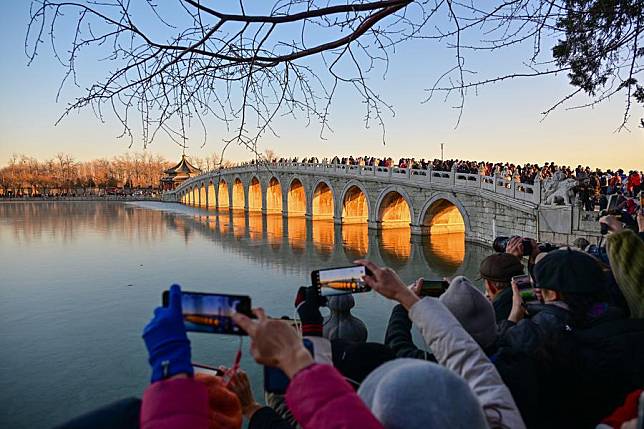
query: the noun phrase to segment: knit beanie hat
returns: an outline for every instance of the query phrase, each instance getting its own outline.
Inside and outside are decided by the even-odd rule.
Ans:
[[[333,366],[356,388],[360,385],[367,376],[375,369],[384,363],[395,359],[396,355],[390,348],[382,344],[370,342],[366,343],[337,339],[331,341],[332,347]]]
[[[358,391],[360,397],[385,429],[430,429],[434,428],[469,429],[488,428],[487,423],[478,400],[465,381],[453,372],[437,364],[417,359],[401,358],[383,364],[370,374],[364,381]]]
[[[196,373],[193,377],[206,385],[208,391],[209,409],[209,429],[240,429],[243,421],[241,406],[240,402],[236,394],[226,387],[225,383],[221,377],[200,373]]]
[[[449,310],[453,314],[463,327],[482,348],[485,349],[493,345],[497,337],[495,312],[493,306],[483,293],[474,286],[469,279],[463,276],[458,276],[453,279],[448,289],[438,298]]]
[[[637,236],[633,231],[626,229],[622,231],[608,235],[606,246],[611,269],[619,288],[624,296],[628,305],[631,314],[631,318],[644,318],[644,241]]]

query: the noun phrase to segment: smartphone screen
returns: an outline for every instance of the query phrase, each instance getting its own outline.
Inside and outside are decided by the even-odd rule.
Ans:
[[[518,288],[521,290],[526,289],[528,289],[532,287],[530,279],[530,276],[526,274],[527,275],[521,275],[512,277],[512,281],[516,283]]]
[[[251,312],[251,301],[249,296],[200,293],[198,292],[182,292],[182,309],[186,331],[220,334],[245,335],[247,334],[237,325],[233,321],[231,317],[234,313],[239,312],[250,316]],[[163,296],[163,305],[167,307],[169,292],[164,291]]]
[[[421,288],[420,295],[424,297],[424,296],[437,297],[441,296],[447,289],[449,285],[446,281],[442,280],[428,280],[424,279]]]
[[[270,393],[285,394],[290,380],[286,374],[279,368],[264,366],[264,390]],[[308,350],[312,357],[314,357],[314,347],[312,342],[307,339],[303,339],[303,343],[306,349]]]
[[[333,268],[313,271],[311,274],[312,279],[312,283],[317,289],[320,296],[328,296],[366,292],[371,290],[364,282],[364,276],[370,274],[367,268],[361,265],[354,265],[356,266]]]

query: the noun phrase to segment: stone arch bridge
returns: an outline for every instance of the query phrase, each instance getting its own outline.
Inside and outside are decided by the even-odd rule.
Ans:
[[[430,235],[460,233],[469,241],[489,243],[498,235],[518,235],[560,243],[570,242],[576,237],[594,234],[574,232],[571,206],[542,206],[541,184],[529,185],[494,177],[463,173],[393,167],[351,166],[340,164],[310,164],[289,162],[258,165],[248,165],[203,173],[184,182],[177,189],[165,193],[162,199],[207,209],[256,211],[268,214],[279,214],[289,217],[300,216],[315,220],[331,220],[338,224],[367,224],[370,229],[410,228],[413,235]]]

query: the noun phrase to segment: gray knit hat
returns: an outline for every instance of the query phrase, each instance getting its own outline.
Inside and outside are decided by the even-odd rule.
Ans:
[[[449,310],[453,314],[463,327],[482,348],[485,349],[493,345],[497,337],[497,330],[495,314],[493,306],[483,293],[474,286],[469,279],[463,276],[457,276],[452,281],[446,292],[441,295],[439,299]]]
[[[488,427],[479,402],[465,381],[453,372],[439,365],[422,360],[402,358],[385,363],[371,373],[360,386],[358,394],[385,429],[419,429],[446,428],[457,429],[461,428],[475,429]]]

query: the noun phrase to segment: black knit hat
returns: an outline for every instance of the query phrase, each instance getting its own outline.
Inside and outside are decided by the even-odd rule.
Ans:
[[[587,253],[572,249],[568,247],[550,252],[535,265],[533,274],[536,282],[536,287],[555,291],[579,294],[592,294],[603,291],[607,288],[605,275],[598,261]]]
[[[485,258],[480,265],[480,278],[486,279],[492,281],[510,283],[512,276],[523,275],[523,266],[517,257],[508,253],[496,253]]]
[[[356,389],[359,385],[371,372],[382,364],[396,358],[395,353],[388,347],[379,343],[358,343],[340,339],[332,340],[332,355],[333,365]]]

